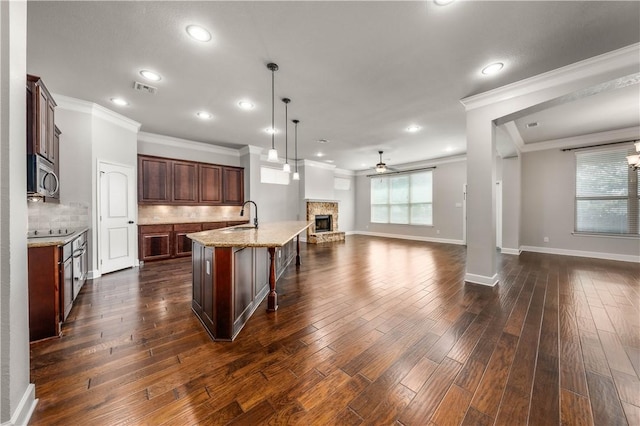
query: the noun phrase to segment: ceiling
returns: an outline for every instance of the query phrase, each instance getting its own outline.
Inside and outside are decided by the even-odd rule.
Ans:
[[[329,162],[342,169],[361,170],[378,163],[378,150],[384,150],[383,161],[393,165],[466,153],[465,114],[460,99],[640,42],[640,1],[580,1],[457,1],[442,7],[431,1],[354,2],[334,1],[177,2],[155,1],[123,2],[101,1],[80,2],[28,1],[27,70],[43,78],[51,92],[96,103],[141,123],[141,131],[229,147],[252,145],[269,149],[272,137],[263,130],[271,124],[271,72],[265,67],[270,61],[280,65],[275,77],[275,143],[281,158],[285,149],[285,106],[280,98],[289,97],[288,118],[300,120],[298,135],[298,158]],[[640,125],[640,96],[637,85],[555,106],[514,121],[525,145],[617,128]],[[192,40],[184,29],[190,24],[202,25],[212,33],[212,41],[205,43]],[[496,60],[506,63],[501,73],[485,77],[479,70]],[[163,78],[158,82],[148,82],[138,74],[141,69],[156,70]],[[134,80],[157,87],[155,95],[133,90]],[[289,157],[293,158],[294,133],[292,124],[288,127]],[[248,112],[237,107],[240,100],[250,99],[256,106]],[[114,97],[124,97],[130,104],[120,108],[109,101]],[[200,120],[194,113],[204,110],[214,115],[211,120]],[[405,129],[414,123],[422,128],[413,134]],[[540,124],[533,129],[525,126],[534,120]]]

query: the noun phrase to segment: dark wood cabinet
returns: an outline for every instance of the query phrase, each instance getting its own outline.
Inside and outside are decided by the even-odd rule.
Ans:
[[[171,161],[166,159],[154,157],[138,156],[138,198],[140,203],[155,204],[168,204],[172,201],[170,192],[171,186]]]
[[[193,293],[192,308],[206,329],[214,340],[233,340],[238,333],[268,293],[269,289],[268,277],[263,270],[266,263],[266,249],[249,247],[206,247],[194,242],[192,262],[193,272]]]
[[[57,162],[58,153],[54,146],[55,128],[55,108],[56,104],[41,78],[33,75],[27,75],[27,153],[40,155],[53,163]]]
[[[242,205],[244,198],[244,182],[243,178],[244,170],[237,168],[223,167],[223,203],[227,205]]]
[[[173,225],[141,225],[139,228],[139,260],[143,261],[167,259],[172,257]]]
[[[193,232],[198,232],[202,230],[202,225],[199,223],[191,223],[187,224],[177,224],[173,225],[174,251],[173,253],[174,257],[182,257],[191,255],[192,251],[192,241],[186,235]]]
[[[27,154],[40,156],[48,161],[53,169],[57,179],[59,176],[59,155],[60,131],[55,124],[55,110],[56,104],[40,77],[31,75],[27,75],[26,98],[26,134]],[[54,196],[43,197],[45,202],[59,203],[60,191],[58,185],[58,190]]]
[[[29,335],[30,341],[34,341],[59,336],[60,332],[60,314],[61,296],[60,287],[61,281],[66,277],[64,265],[60,265],[61,251],[60,246],[47,246],[45,247],[33,247],[28,249],[28,283],[29,305]]]
[[[138,155],[138,203],[143,204],[191,205],[241,205],[244,197],[244,168],[224,166],[158,157]]]
[[[139,239],[139,261],[149,261],[160,260],[179,257],[184,257],[192,255],[192,240],[186,236],[190,233],[218,229],[238,225],[247,224],[249,221],[239,221],[227,222],[224,221],[220,222],[205,222],[174,224],[150,225],[139,225],[138,229]]]
[[[213,165],[201,164],[199,166],[199,197],[201,203],[219,204],[223,203],[222,171],[222,167]]]
[[[172,174],[172,193],[171,202],[174,204],[186,205],[191,204],[196,204],[199,202],[198,193],[198,165],[190,162],[174,161],[171,162]]]

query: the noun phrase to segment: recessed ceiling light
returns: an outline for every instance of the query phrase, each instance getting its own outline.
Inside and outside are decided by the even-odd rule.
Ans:
[[[196,25],[190,25],[186,27],[187,33],[194,39],[203,42],[207,42],[211,40],[211,34],[204,28],[200,26]]]
[[[325,144],[329,142],[327,139],[319,139],[317,142],[321,144]]]
[[[161,80],[161,76],[157,73],[153,71],[147,70],[140,70],[140,75],[149,80],[154,81],[159,81]]]
[[[481,72],[485,75],[489,75],[494,74],[498,72],[503,69],[504,65],[504,64],[500,62],[496,62],[489,65],[483,68]]]
[[[531,122],[526,124],[526,127],[529,128],[537,127],[540,124],[537,122]]]
[[[238,102],[238,106],[242,109],[247,110],[253,109],[254,108],[254,104],[251,102],[247,100],[243,100]]]
[[[278,133],[277,129],[275,129],[270,127],[265,129],[265,132],[269,134],[276,134]]]
[[[315,155],[318,157],[322,157],[326,154],[321,153],[323,152],[319,152]]]
[[[209,113],[204,111],[201,111],[196,113],[196,116],[201,119],[206,120],[210,119],[212,118],[212,114]]]
[[[128,104],[129,103],[125,100],[121,98],[110,98],[111,102],[119,106],[127,106]]]
[[[435,4],[439,6],[443,6],[447,5],[451,3],[456,0],[433,0]]]
[[[416,125],[411,125],[406,128],[406,130],[409,132],[416,132],[420,130],[421,128],[420,126]]]

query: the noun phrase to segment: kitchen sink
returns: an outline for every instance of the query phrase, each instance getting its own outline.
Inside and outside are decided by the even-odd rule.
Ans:
[[[227,233],[233,232],[244,231],[255,229],[257,229],[253,226],[240,226],[238,227],[231,228],[227,229],[221,231]]]

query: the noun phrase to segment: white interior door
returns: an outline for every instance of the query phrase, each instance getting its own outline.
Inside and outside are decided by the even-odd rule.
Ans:
[[[502,247],[502,213],[503,209],[502,202],[502,181],[498,181],[496,184],[496,247],[500,250]]]
[[[99,171],[99,183],[100,193],[98,198],[99,202],[99,262],[98,266],[102,274],[135,266],[136,258],[136,234],[135,216],[136,212],[135,197],[135,176],[133,167],[100,162],[98,167]]]

